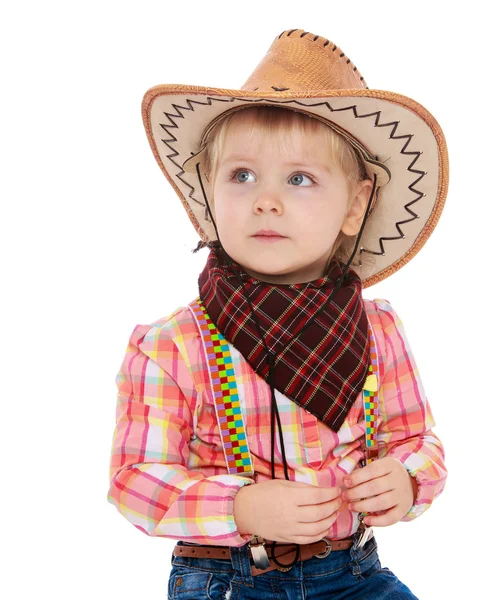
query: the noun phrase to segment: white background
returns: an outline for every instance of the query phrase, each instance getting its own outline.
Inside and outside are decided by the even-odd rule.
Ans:
[[[106,502],[110,448],[115,412],[115,378],[134,324],[152,322],[193,299],[206,253],[190,254],[199,239],[178,200],[154,160],[142,126],[139,104],[146,89],[162,82],[240,88],[279,32],[298,27],[331,39],[352,59],[371,88],[392,90],[412,97],[431,110],[445,131],[450,154],[451,180],[447,204],[437,229],[419,255],[393,277],[365,291],[366,298],[387,297],[403,319],[438,424],[434,431],[444,440],[450,474],[445,492],[427,513],[415,521],[377,530],[382,560],[422,598],[486,597],[487,517],[486,451],[488,391],[487,320],[487,81],[488,55],[482,3],[365,1],[195,2],[148,1],[10,2],[0,15],[1,73],[0,86],[2,311],[1,531],[4,599],[164,598],[173,541],[144,536]]]

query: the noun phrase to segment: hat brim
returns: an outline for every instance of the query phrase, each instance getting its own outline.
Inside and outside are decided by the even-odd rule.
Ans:
[[[268,104],[301,111],[331,122],[353,136],[389,171],[390,181],[379,192],[375,208],[367,221],[355,261],[361,263],[356,269],[366,287],[379,282],[394,273],[415,256],[427,241],[439,219],[445,202],[448,186],[448,156],[444,135],[435,118],[420,104],[409,98],[393,92],[365,89],[317,91],[300,94],[288,91],[266,93],[182,85],[160,85],[152,88],[145,94],[142,107],[143,121],[151,148],[160,167],[180,198],[201,239],[207,241],[215,239],[215,233],[206,206],[197,174],[184,169],[184,163],[199,151],[205,128],[222,114],[238,107]],[[361,261],[367,252],[373,260]],[[208,198],[207,181],[202,182]]]

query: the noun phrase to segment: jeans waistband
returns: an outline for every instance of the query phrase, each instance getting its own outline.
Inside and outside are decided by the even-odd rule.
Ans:
[[[350,550],[342,550],[330,553],[326,558],[318,558],[314,557],[306,561],[300,561],[288,571],[273,570],[269,572],[272,576],[287,579],[295,579],[310,575],[325,574],[336,571],[342,567],[349,566],[354,574],[362,572],[358,561],[372,560],[372,565],[377,559],[377,544],[373,536],[362,548],[355,549],[354,545]],[[248,543],[242,546],[230,548],[230,560],[222,559],[194,558],[178,556],[172,556],[172,566],[182,566],[192,569],[217,573],[233,573],[235,577],[244,583],[252,581],[253,576],[251,570],[252,562]],[[269,573],[265,573],[257,577],[266,577]],[[178,542],[178,546],[184,542]]]

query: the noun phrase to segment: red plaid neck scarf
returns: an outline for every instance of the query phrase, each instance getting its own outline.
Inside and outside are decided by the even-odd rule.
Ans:
[[[348,271],[342,286],[305,330],[305,326],[330,296],[341,273],[341,266],[333,260],[326,276],[311,282],[297,284],[273,285],[253,278],[237,263],[232,263],[241,280],[234,274],[221,250],[211,249],[206,265],[199,278],[200,297],[211,319],[227,340],[237,348],[259,375],[267,381],[270,369],[267,352],[250,310],[243,286],[245,287],[268,347],[275,356],[274,387],[296,403],[313,414],[337,433],[364,384],[369,367],[368,322],[361,294],[361,280],[353,270]]]

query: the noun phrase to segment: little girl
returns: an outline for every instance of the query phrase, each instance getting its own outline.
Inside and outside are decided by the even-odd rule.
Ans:
[[[443,490],[446,476],[443,447],[431,430],[434,422],[401,322],[387,300],[363,300],[362,289],[395,273],[418,252],[436,225],[446,197],[448,181],[447,151],[442,131],[428,111],[411,99],[389,92],[370,90],[350,60],[331,41],[301,30],[284,31],[240,91],[169,85],[149,89],[143,101],[143,120],[156,159],[182,201],[210,256],[199,278],[199,298],[154,324],[135,327],[118,378],[117,424],[113,440],[109,499],[131,523],[149,535],[176,539],[168,588],[169,599],[336,598],[416,598],[379,560],[372,526],[385,526],[419,517]]]

